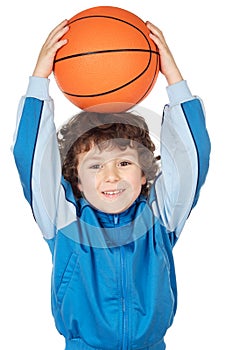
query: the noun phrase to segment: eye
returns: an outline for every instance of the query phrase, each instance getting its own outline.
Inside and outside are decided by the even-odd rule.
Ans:
[[[118,166],[120,167],[124,167],[128,166],[132,164],[131,162],[127,161],[124,160],[124,161],[119,162]]]
[[[90,166],[89,169],[98,170],[102,168],[102,165],[100,164],[94,164]]]

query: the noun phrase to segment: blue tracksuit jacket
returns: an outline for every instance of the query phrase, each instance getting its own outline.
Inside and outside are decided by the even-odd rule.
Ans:
[[[132,349],[165,350],[164,336],[175,315],[177,298],[175,273],[172,250],[189,215],[198,198],[201,187],[205,180],[209,163],[210,143],[206,129],[203,109],[201,100],[192,96],[185,81],[167,87],[170,104],[165,107],[161,131],[161,148],[162,172],[155,180],[148,199],[140,196],[131,207],[124,212],[116,215],[104,213],[94,209],[85,199],[75,201],[70,185],[62,178],[60,159],[53,116],[53,101],[49,96],[47,79],[31,77],[27,94],[20,100],[13,152],[23,188],[24,194],[32,209],[33,214],[51,250],[53,259],[52,288],[52,311],[58,331],[66,338],[66,350],[86,349],[121,350]]]

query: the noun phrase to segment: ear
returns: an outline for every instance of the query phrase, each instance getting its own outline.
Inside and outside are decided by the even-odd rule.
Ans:
[[[77,186],[80,192],[83,192],[82,184],[81,183],[79,179],[78,178],[78,182]]]
[[[144,175],[142,175],[141,180],[141,185],[145,185],[147,181],[146,176]]]

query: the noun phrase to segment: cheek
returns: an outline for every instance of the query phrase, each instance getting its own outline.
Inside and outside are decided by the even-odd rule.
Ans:
[[[96,174],[84,174],[80,173],[79,176],[79,180],[78,189],[82,192],[87,193],[93,191],[93,189],[95,189],[97,185],[97,178]]]
[[[146,177],[143,172],[140,168],[137,168],[132,177],[132,181],[136,184],[134,185],[138,184],[138,186],[142,186],[142,185],[146,184]]]
[[[128,182],[132,184],[130,185],[136,190],[140,190],[141,186],[145,184],[146,184],[146,177],[141,174],[141,172],[136,172],[138,173],[135,173],[128,178]]]

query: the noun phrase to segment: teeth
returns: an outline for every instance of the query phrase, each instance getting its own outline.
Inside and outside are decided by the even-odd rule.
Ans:
[[[118,190],[114,191],[104,191],[102,192],[106,195],[115,195],[120,193],[124,191],[122,190]]]

